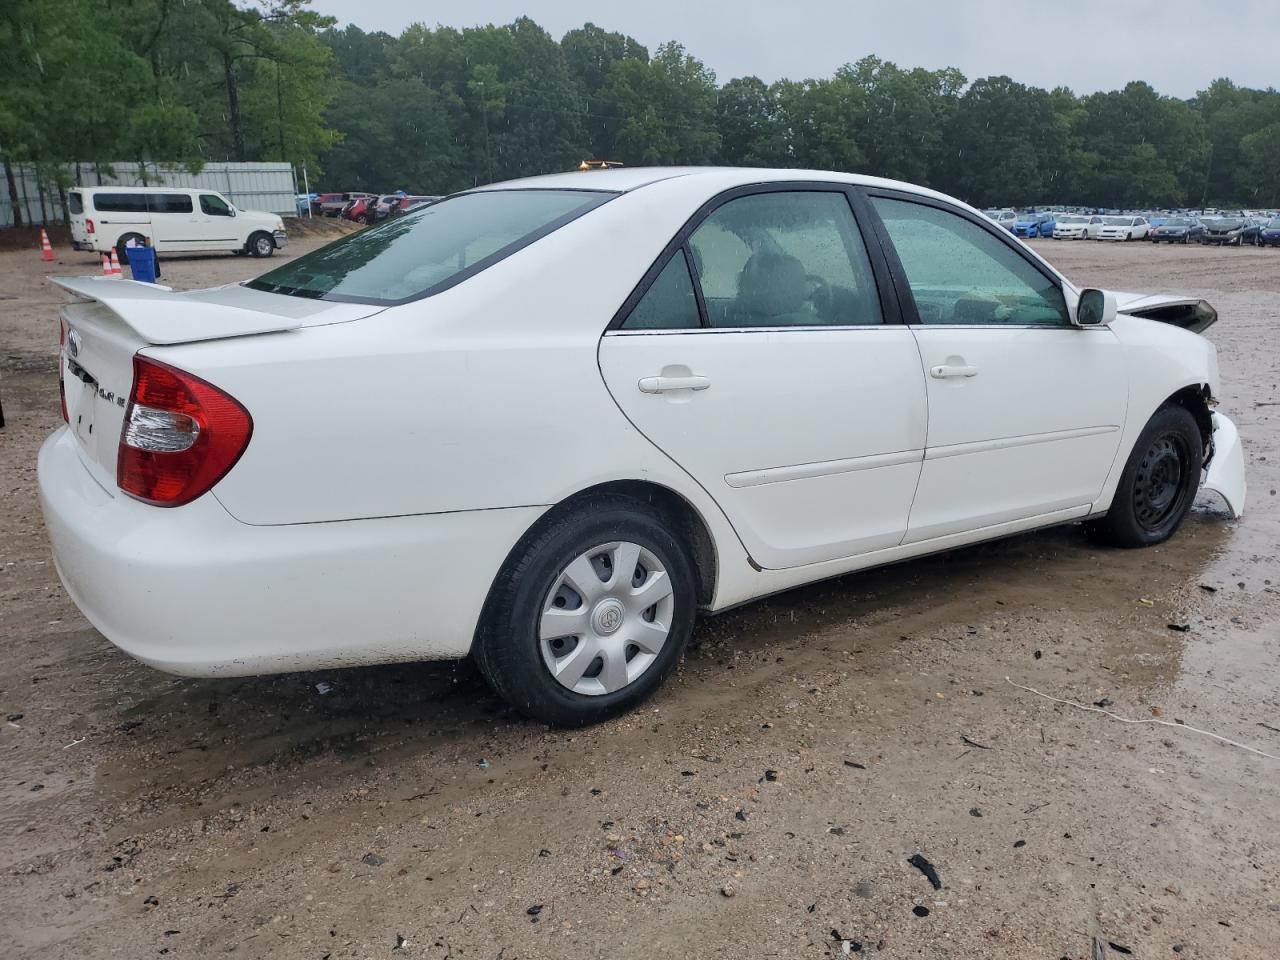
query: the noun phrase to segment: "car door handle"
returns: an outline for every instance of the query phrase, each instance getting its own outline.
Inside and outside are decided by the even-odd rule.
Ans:
[[[978,370],[975,366],[961,365],[944,365],[933,366],[930,370],[930,376],[937,379],[960,378],[970,378],[978,375]]]
[[[709,379],[703,376],[690,375],[673,377],[659,376],[642,378],[638,382],[638,387],[641,392],[649,394],[656,394],[679,390],[685,390],[700,391],[708,389],[710,385]]]

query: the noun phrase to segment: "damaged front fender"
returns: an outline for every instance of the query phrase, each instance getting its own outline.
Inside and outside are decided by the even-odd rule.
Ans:
[[[1229,418],[1215,412],[1213,416],[1212,453],[1206,465],[1206,474],[1203,484],[1203,489],[1217,493],[1224,499],[1233,519],[1243,516],[1247,491],[1242,447],[1236,426]]]

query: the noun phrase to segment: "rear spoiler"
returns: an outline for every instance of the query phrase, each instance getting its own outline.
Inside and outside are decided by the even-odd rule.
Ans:
[[[149,344],[165,345],[292,330],[304,326],[304,319],[240,308],[223,303],[209,303],[159,285],[106,277],[86,277],[66,278],[50,277],[53,283],[82,300],[96,301],[111,310],[138,336]]]

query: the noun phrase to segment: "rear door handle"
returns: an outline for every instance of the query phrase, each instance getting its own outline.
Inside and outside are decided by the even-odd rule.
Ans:
[[[710,382],[707,377],[696,375],[670,377],[660,376],[642,378],[638,383],[638,387],[641,392],[649,394],[656,394],[679,390],[703,391],[709,388]]]
[[[966,365],[944,365],[933,366],[930,370],[930,376],[937,379],[960,378],[970,378],[978,375],[978,368]]]

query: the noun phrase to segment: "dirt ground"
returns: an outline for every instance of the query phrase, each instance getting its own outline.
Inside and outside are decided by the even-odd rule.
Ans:
[[[45,273],[94,271],[93,258],[73,253],[47,271],[34,253],[0,253],[0,392],[8,422],[0,437],[0,956],[7,957],[540,958],[883,956],[887,958],[1274,958],[1280,939],[1280,762],[1189,731],[1193,725],[1280,757],[1280,391],[1280,252],[1041,241],[1037,246],[1077,281],[1125,290],[1197,292],[1218,306],[1224,411],[1238,422],[1246,445],[1251,501],[1246,519],[1231,523],[1218,502],[1204,499],[1171,543],[1145,552],[1098,549],[1074,525],[827,582],[702,622],[680,672],[642,711],[584,732],[555,732],[511,715],[466,665],[424,665],[218,681],[173,679],[129,660],[88,625],[62,591],[51,563],[34,491],[36,446],[59,422],[55,370],[57,291],[42,281]],[[184,287],[241,279],[271,263],[227,257],[165,259],[165,279]],[[1172,725],[1133,725],[1045,700],[1005,680],[1053,695]],[[907,861],[918,853],[936,867],[940,890]]]

